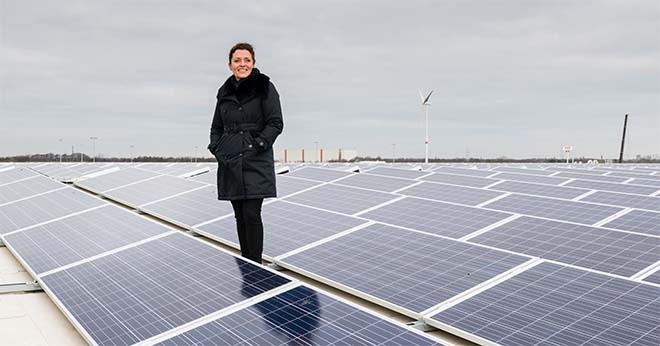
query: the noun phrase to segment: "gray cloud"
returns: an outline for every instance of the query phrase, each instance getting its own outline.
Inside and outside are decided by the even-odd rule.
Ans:
[[[574,144],[576,155],[616,156],[624,113],[631,113],[628,155],[660,153],[660,5],[657,1],[372,1],[362,2],[336,1],[321,3],[298,1],[242,3],[210,1],[74,1],[62,2],[5,0],[0,3],[1,37],[0,155],[55,151],[73,146],[91,148],[89,136],[100,136],[96,150],[107,155],[127,155],[131,144],[139,154],[186,155],[206,146],[216,90],[227,77],[227,51],[234,42],[246,40],[257,48],[257,66],[272,78],[281,93],[285,119],[285,131],[276,144],[276,148],[313,148],[315,140],[328,148],[355,148],[360,154],[388,155],[394,142],[400,155],[423,156],[423,118],[416,89],[436,89],[430,110],[431,156],[446,157],[463,156],[467,150],[474,156],[538,157],[558,155],[561,144]]]

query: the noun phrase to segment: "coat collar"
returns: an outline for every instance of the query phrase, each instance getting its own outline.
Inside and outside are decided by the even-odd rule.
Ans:
[[[219,90],[217,95],[218,99],[234,96],[239,100],[243,100],[253,96],[265,97],[267,95],[269,87],[269,77],[266,75],[261,73],[257,68],[253,68],[251,75],[237,82],[233,75],[227,79]]]

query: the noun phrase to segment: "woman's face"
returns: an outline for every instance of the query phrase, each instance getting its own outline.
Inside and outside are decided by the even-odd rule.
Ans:
[[[249,51],[247,50],[238,49],[233,53],[229,67],[236,79],[242,79],[247,77],[251,74],[253,67],[254,62],[251,55]]]

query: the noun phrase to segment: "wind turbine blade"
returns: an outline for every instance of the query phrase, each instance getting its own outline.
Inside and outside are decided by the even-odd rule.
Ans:
[[[424,101],[424,98],[422,93],[420,88],[419,90],[418,88],[419,96],[420,96],[420,100],[423,104]]]
[[[427,104],[427,103],[429,100],[433,92],[433,90],[431,90],[428,95],[423,101],[422,104]]]

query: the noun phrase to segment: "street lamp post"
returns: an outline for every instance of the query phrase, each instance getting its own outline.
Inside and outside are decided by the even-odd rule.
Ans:
[[[433,90],[431,90],[428,95],[424,98],[420,90],[420,98],[422,102],[422,106],[424,110],[425,116],[425,142],[424,140],[425,146],[425,163],[428,164],[428,147],[429,143],[428,132],[428,108],[430,104],[429,100],[433,92]]]
[[[98,138],[99,137],[90,137],[90,141],[91,139],[93,143],[93,163],[95,163],[95,143]]]

